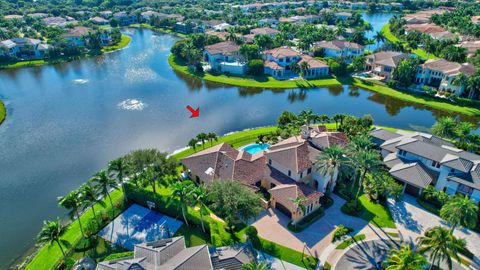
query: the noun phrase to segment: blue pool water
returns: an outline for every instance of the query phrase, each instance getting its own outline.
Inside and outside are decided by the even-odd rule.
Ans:
[[[260,144],[256,143],[247,146],[241,149],[245,151],[246,151],[251,154],[254,154],[267,149],[271,146],[268,144]]]

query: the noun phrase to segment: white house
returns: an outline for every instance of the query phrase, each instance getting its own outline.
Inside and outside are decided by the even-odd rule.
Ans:
[[[468,63],[460,64],[455,62],[451,62],[443,59],[429,59],[424,64],[420,65],[415,76],[415,83],[422,85],[426,85],[434,87],[440,90],[451,92],[458,96],[462,94],[464,89],[464,85],[455,85],[453,84],[455,77],[461,73],[465,74],[467,76],[471,76],[475,74],[476,68],[472,64]]]
[[[430,134],[405,132],[394,132],[378,128],[370,132],[374,142],[380,147],[385,166],[389,168],[389,172],[394,179],[404,184],[404,192],[416,196],[420,195],[424,188],[432,184],[436,189],[444,191],[448,194],[453,195],[458,193],[465,195],[480,203],[480,156],[470,152],[455,148],[452,143]]]
[[[75,26],[75,27],[67,29],[66,28],[66,32],[61,36],[70,44],[68,45],[76,47],[81,47],[85,46],[87,42],[86,42],[85,38],[89,33],[93,33],[95,31],[92,29],[87,27],[79,26]]]
[[[211,45],[205,47],[204,56],[205,61],[209,63],[211,69],[218,72],[239,75],[244,75],[246,72],[246,64],[241,57],[239,52],[240,46],[234,43],[229,41],[225,41]]]
[[[13,57],[23,59],[40,59],[45,57],[50,47],[48,44],[42,43],[39,39],[25,38],[15,38],[6,40],[0,42],[0,56]]]
[[[314,44],[314,48],[320,48],[324,49],[326,57],[337,57],[345,59],[347,63],[351,62],[354,57],[360,56],[364,54],[363,47],[362,45],[356,43],[339,40],[334,40],[332,41],[324,41],[318,42]]]

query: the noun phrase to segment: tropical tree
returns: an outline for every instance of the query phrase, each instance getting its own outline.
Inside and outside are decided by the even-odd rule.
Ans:
[[[335,127],[338,131],[338,125],[340,122],[340,126],[344,125],[343,124],[343,120],[345,119],[346,115],[344,114],[337,114],[333,115],[332,119],[333,119],[335,123]]]
[[[63,256],[64,262],[66,262],[67,255],[64,250],[62,244],[67,247],[71,244],[66,240],[59,238],[64,234],[67,229],[67,227],[61,223],[57,217],[57,220],[53,221],[48,220],[44,221],[40,232],[37,237],[37,243],[49,243],[50,245],[56,242],[61,251]]]
[[[300,73],[301,77],[305,77],[305,76],[310,68],[310,66],[308,62],[304,61],[300,62],[299,65]]]
[[[306,212],[306,206],[303,204],[308,201],[308,199],[304,197],[298,197],[296,198],[287,198],[295,205],[296,209],[297,214],[300,210],[304,215]],[[297,222],[295,222],[294,227],[295,225],[295,229],[297,225]]]
[[[125,158],[121,157],[116,159],[109,162],[108,167],[108,172],[113,179],[114,179],[121,185],[123,194],[123,196],[126,203],[127,199],[125,187],[125,177],[127,176],[129,169],[129,165]]]
[[[444,48],[441,53],[442,55],[446,60],[456,62],[463,63],[466,61],[467,55],[467,49],[462,47],[458,47],[454,45],[449,45]]]
[[[429,259],[432,263],[430,268],[431,270],[435,266],[439,268],[442,261],[446,261],[449,269],[452,270],[452,258],[460,262],[459,252],[465,249],[466,245],[465,239],[458,239],[446,228],[440,226],[436,226],[427,230],[424,235],[416,239],[419,246],[419,250],[422,254],[429,253]]]
[[[95,174],[91,180],[94,183],[98,193],[108,198],[113,211],[114,207],[112,199],[110,195],[110,190],[113,189],[118,189],[118,187],[117,183],[114,179],[110,178],[108,174],[105,170],[102,170]]]
[[[337,144],[334,144],[329,147],[325,148],[316,158],[314,164],[314,168],[321,174],[326,176],[330,176],[329,182],[327,185],[326,193],[330,193],[334,183],[335,183],[340,169],[345,167],[351,164],[349,159],[347,158],[346,153],[347,153],[345,148]]]
[[[418,253],[414,249],[413,251],[409,245],[403,245],[398,249],[391,249],[389,252],[389,257],[386,259],[388,266],[384,269],[389,270],[423,270],[428,264],[427,260],[423,255]]]
[[[386,39],[385,35],[383,31],[377,31],[373,37],[374,39],[377,43],[384,42],[386,41]]]
[[[432,126],[431,131],[433,134],[441,137],[453,139],[456,137],[456,131],[457,123],[455,119],[451,117],[442,117]]]
[[[105,204],[103,200],[99,199],[99,194],[97,189],[92,185],[91,181],[87,181],[86,183],[82,185],[80,189],[81,195],[83,198],[84,203],[85,201],[85,206],[90,207],[96,221],[96,212],[94,207],[97,203],[98,204],[104,207],[105,207]]]
[[[83,238],[84,236],[83,228],[80,217],[80,212],[84,206],[85,204],[84,197],[83,199],[82,193],[77,190],[75,190],[62,197],[58,198],[58,204],[68,210],[68,214],[70,218],[71,218],[73,222],[76,218],[78,221],[79,225],[82,236]]]
[[[217,141],[218,140],[218,136],[215,133],[211,132],[209,133],[207,133],[207,138],[209,141],[212,147],[213,144],[213,141]]]
[[[173,199],[177,200],[180,204],[181,212],[182,210],[182,215],[186,225],[189,226],[188,219],[187,221],[186,214],[187,208],[190,203],[192,198],[191,194],[193,189],[194,189],[194,185],[193,182],[189,181],[184,181],[180,182],[175,182],[172,187],[173,191],[172,196],[173,194]]]
[[[360,176],[358,184],[358,188],[357,193],[355,197],[355,206],[358,207],[358,199],[363,187],[363,182],[367,173],[373,173],[378,170],[382,166],[382,162],[380,159],[379,153],[377,151],[369,149],[370,150],[361,150],[354,153],[352,157],[356,164],[356,166],[360,171]]]
[[[268,264],[263,261],[259,262],[255,260],[252,260],[248,263],[243,265],[242,268],[242,269],[247,270],[268,270],[272,268],[268,266]]]
[[[196,147],[198,143],[198,140],[196,138],[192,138],[188,143],[188,146],[192,148],[195,152],[196,151]]]
[[[207,198],[207,193],[206,189],[202,186],[197,186],[199,187],[194,187],[191,193],[192,203],[192,205],[200,207],[199,208],[200,220],[203,232],[205,232],[205,229],[203,219],[203,212],[207,210],[206,203],[205,205]]]
[[[457,226],[462,226],[468,228],[473,228],[476,226],[478,217],[477,216],[478,211],[478,207],[475,202],[466,196],[456,195],[444,204],[440,211],[440,216],[450,224],[452,233]]]
[[[143,181],[142,182],[144,186],[150,185],[152,188],[153,193],[156,194],[156,183],[157,183],[156,179],[156,175],[155,171],[153,167],[147,167],[142,173],[141,175],[143,179],[142,179]]]
[[[234,28],[230,28],[227,30],[227,34],[225,38],[227,41],[236,42],[234,43],[238,42],[238,37],[234,30],[232,29]]]
[[[455,133],[460,143],[465,144],[469,141],[471,132],[474,128],[474,127],[470,122],[466,122],[462,121],[458,123],[455,129]]]
[[[302,120],[307,126],[309,126],[312,120],[316,118],[314,117],[316,116],[312,110],[304,110],[299,113],[298,118]]]
[[[393,71],[392,75],[394,80],[398,81],[398,82],[404,86],[409,86],[412,82],[412,80],[414,76],[417,71],[417,67],[419,63],[418,59],[414,58],[409,58],[411,59],[406,59],[401,61]]]
[[[354,71],[363,71],[365,69],[366,63],[366,57],[363,55],[361,55],[353,58],[351,66],[353,67]]]
[[[204,147],[205,149],[205,141],[208,140],[208,137],[206,133],[199,133],[196,137],[197,140],[200,141],[201,141],[203,149]]]

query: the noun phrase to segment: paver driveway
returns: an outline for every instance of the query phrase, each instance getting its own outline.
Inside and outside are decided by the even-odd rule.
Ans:
[[[402,202],[396,202],[390,199],[388,203],[390,208],[392,216],[397,224],[397,227],[401,233],[404,241],[414,241],[418,236],[422,234],[428,229],[435,226],[447,226],[447,224],[439,217],[425,210],[416,202],[416,198],[405,194]],[[476,255],[476,261],[478,264],[478,258],[480,255],[480,234],[463,228],[455,229],[454,235],[457,237],[466,239],[468,248],[472,253]]]
[[[357,232],[364,228],[369,223],[364,220],[346,215],[341,212],[340,208],[346,201],[332,193],[334,204],[324,212],[326,214],[303,231],[298,233],[294,233],[288,230],[287,227],[289,220],[285,215],[274,209],[269,209],[262,212],[257,220],[252,225],[256,227],[260,236],[268,240],[272,241],[302,252],[305,242],[312,252],[312,255],[320,257],[321,254],[331,241],[331,236],[336,226],[342,224],[353,228]]]

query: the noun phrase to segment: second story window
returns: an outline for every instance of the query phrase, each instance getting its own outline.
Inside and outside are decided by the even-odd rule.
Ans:
[[[291,174],[291,171],[289,169],[288,171],[288,175],[290,178]]]
[[[406,151],[405,150],[401,150],[401,148],[398,153],[400,156],[405,156],[406,155]]]
[[[440,163],[435,161],[432,161],[432,166],[436,168],[440,168]]]

